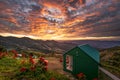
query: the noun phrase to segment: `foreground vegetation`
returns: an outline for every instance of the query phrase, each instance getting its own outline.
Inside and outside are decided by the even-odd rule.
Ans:
[[[10,51],[7,53],[3,51],[3,48],[0,53],[0,80],[70,80],[64,75],[54,71],[48,70],[48,61],[44,59],[46,58],[40,56],[36,58],[35,59],[33,55],[28,55],[30,56],[26,55],[25,57],[25,54],[21,56],[18,56],[16,51],[14,50]]]
[[[7,54],[6,51],[5,53],[6,49],[2,47],[0,47],[0,51],[5,54],[3,55],[2,56],[0,52],[0,80],[71,80],[69,79],[74,77],[73,76],[69,77],[68,77],[65,75],[61,74],[62,68],[61,64],[60,64],[54,60],[60,58],[60,55],[57,55],[53,53],[51,54],[45,54],[37,52],[29,51],[24,52],[24,53],[25,54],[20,57],[15,54],[16,52],[15,50],[11,51],[10,50]],[[115,48],[106,49],[101,51],[101,63],[104,68],[106,68],[106,69],[119,77],[120,77],[120,68],[119,70],[120,64],[120,47],[113,47]],[[105,80],[111,80],[109,79],[104,79],[104,75],[103,73],[99,73],[100,75],[100,79]],[[51,61],[51,67],[49,66],[48,65],[45,59]],[[59,66],[53,67],[57,64],[55,63],[58,63]],[[44,60],[42,60],[40,59],[44,57]],[[32,52],[35,56],[31,55]],[[77,75],[81,77],[81,72],[80,75]],[[86,80],[84,79],[79,79],[82,80]],[[23,52],[20,53],[23,54]],[[55,68],[58,67],[60,68]],[[55,69],[52,69],[53,68]]]
[[[43,68],[43,66],[39,64],[36,65],[38,66],[34,66],[29,63],[30,62],[26,60],[27,62],[23,64],[21,63],[22,61],[22,59],[14,59],[7,57],[3,57],[5,58],[0,59],[0,80],[12,80],[10,79],[15,80],[23,80],[21,79],[30,80],[60,80],[65,79],[63,80],[67,80],[69,79],[65,76],[56,72],[52,71],[48,71],[47,68]]]

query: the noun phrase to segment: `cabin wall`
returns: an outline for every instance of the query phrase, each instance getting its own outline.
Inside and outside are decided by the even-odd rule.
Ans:
[[[88,80],[92,80],[93,78],[97,78],[98,76],[98,64],[85,53],[81,50],[79,49],[76,50],[75,61],[77,63],[74,63],[75,67],[75,72],[74,73],[76,74],[81,73],[81,72],[85,74]]]
[[[77,47],[69,51],[65,54],[63,56],[63,61],[64,59],[63,64],[63,70],[67,72],[72,73],[74,75],[81,73],[84,73],[86,75],[87,79],[88,80],[92,80],[93,78],[97,78],[98,76],[98,64],[92,59],[83,51],[79,48]],[[73,70],[71,71],[66,69],[66,55],[70,55],[73,56]]]

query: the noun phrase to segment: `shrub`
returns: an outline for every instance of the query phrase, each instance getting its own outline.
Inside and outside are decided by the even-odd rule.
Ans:
[[[77,78],[80,80],[86,80],[86,77],[84,73],[79,73],[78,75],[77,73]]]

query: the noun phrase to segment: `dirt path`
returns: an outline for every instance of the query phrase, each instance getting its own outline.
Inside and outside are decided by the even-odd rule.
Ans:
[[[59,62],[59,59],[54,57],[49,57],[45,59],[49,60],[48,61],[48,70],[50,70],[58,72],[63,74],[64,73],[62,64],[63,63]]]
[[[59,58],[52,57],[48,57],[44,59],[48,60],[48,70],[55,71],[61,74],[63,74],[67,76],[69,78],[71,79],[69,80],[76,80],[72,75],[68,73],[63,71],[63,66],[61,62],[60,63]]]

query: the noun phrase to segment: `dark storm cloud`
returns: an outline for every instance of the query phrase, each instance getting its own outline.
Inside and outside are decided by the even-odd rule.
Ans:
[[[117,3],[113,4],[109,4],[107,7],[105,4],[100,8],[97,8],[97,6],[95,6],[96,8],[97,9],[93,11],[95,12],[90,12],[92,11],[89,7],[89,10],[85,13],[89,12],[89,14],[95,13],[94,14],[94,15],[90,16],[89,15],[83,23],[79,23],[78,25],[81,25],[85,27],[85,29],[90,28],[90,30],[85,33],[84,32],[84,36],[97,36],[95,37],[99,36],[103,37],[101,36],[107,36],[105,37],[110,36],[120,36],[120,31],[119,33],[120,29],[120,2]],[[84,14],[82,15],[87,15],[85,14]]]

